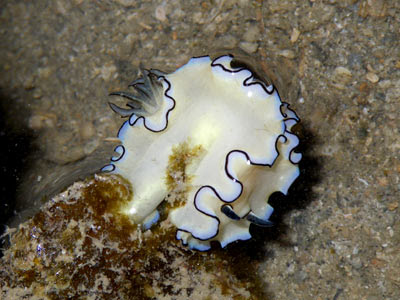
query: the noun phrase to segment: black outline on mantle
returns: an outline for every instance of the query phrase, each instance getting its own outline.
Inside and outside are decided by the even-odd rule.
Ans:
[[[114,160],[114,156],[110,158],[112,159],[111,160],[112,162],[116,162],[120,160],[121,160],[124,155],[126,151],[124,146],[121,144],[119,145],[118,145],[114,148],[114,152],[120,155],[119,156],[119,157],[115,159]],[[121,147],[122,149],[122,153],[120,154],[115,150],[120,147]]]

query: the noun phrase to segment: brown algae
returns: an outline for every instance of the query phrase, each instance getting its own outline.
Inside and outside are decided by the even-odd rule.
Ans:
[[[181,245],[175,238],[175,230],[168,220],[161,222],[152,229],[144,232],[125,215],[120,212],[132,192],[129,184],[117,175],[96,175],[83,182],[76,182],[64,192],[54,197],[30,220],[20,225],[14,233],[10,233],[11,245],[1,260],[0,275],[1,296],[6,299],[14,298],[47,299],[163,299],[195,297],[197,299],[205,299],[216,296],[220,299],[258,299],[262,292],[254,275],[240,276],[243,271],[252,268],[251,273],[255,274],[254,266],[245,257],[238,255],[228,255],[228,249],[204,253],[190,251]]]

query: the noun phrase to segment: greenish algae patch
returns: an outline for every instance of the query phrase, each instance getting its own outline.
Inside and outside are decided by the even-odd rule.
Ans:
[[[166,176],[165,180],[169,194],[167,198],[167,203],[166,205],[168,209],[175,208],[183,206],[187,198],[187,194],[191,186],[190,184],[193,176],[188,174],[187,170],[190,165],[195,164],[196,161],[204,155],[205,149],[200,145],[198,145],[191,147],[188,142],[184,142],[172,148],[172,152],[168,160],[168,165],[166,171]]]
[[[196,299],[262,299],[262,287],[257,285],[255,275],[256,271],[248,259],[240,259],[227,249],[217,249],[204,253],[191,251],[181,245],[175,238],[175,229],[167,218],[151,229],[144,232],[125,215],[121,213],[132,192],[130,185],[121,176],[109,175],[96,175],[83,182],[75,183],[64,192],[54,197],[31,219],[20,226],[11,236],[11,247],[6,250],[0,266],[0,282],[1,296],[5,299],[87,299],[186,299],[190,297]],[[245,270],[246,276],[238,276],[238,270]]]

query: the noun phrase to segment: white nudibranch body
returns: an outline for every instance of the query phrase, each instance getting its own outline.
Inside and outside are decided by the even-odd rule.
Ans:
[[[117,154],[103,170],[119,174],[131,182],[134,194],[125,212],[134,222],[142,224],[147,228],[159,218],[158,207],[166,198],[171,204],[168,217],[177,229],[176,237],[193,249],[209,250],[211,241],[219,241],[222,247],[236,240],[250,239],[249,227],[251,223],[262,226],[271,226],[269,219],[273,209],[268,203],[269,196],[277,190],[285,194],[299,174],[298,164],[302,155],[293,151],[298,144],[298,137],[290,130],[300,119],[280,98],[276,89],[255,78],[249,69],[231,67],[232,55],[225,55],[212,60],[208,56],[193,58],[170,75],[153,69],[142,71],[142,77],[132,83],[136,93],[118,92],[113,94],[130,99],[127,105],[130,109],[122,109],[111,103],[112,110],[130,119],[123,124],[118,134],[122,144],[114,149]]]

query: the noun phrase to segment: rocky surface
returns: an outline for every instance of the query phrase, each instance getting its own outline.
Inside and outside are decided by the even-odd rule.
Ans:
[[[186,299],[256,299],[263,297],[264,291],[261,282],[257,277],[255,267],[246,260],[239,261],[240,253],[227,257],[227,251],[217,250],[212,253],[192,252],[175,239],[175,231],[166,214],[162,215],[161,222],[150,230],[142,231],[140,227],[132,223],[126,215],[120,213],[121,207],[125,206],[132,192],[130,184],[118,176],[96,175],[86,180],[74,183],[65,191],[49,200],[35,216],[15,229],[9,230],[11,246],[5,252],[0,264],[0,298],[5,299]],[[246,277],[238,277],[244,270],[251,271]]]
[[[399,130],[400,126],[400,3],[394,0],[298,1],[162,1],[144,2],[123,0],[94,2],[90,1],[33,1],[4,1],[0,6],[0,33],[2,44],[0,51],[0,71],[1,102],[6,105],[11,125],[35,134],[38,151],[31,163],[32,168],[22,180],[18,209],[29,207],[42,195],[61,188],[72,180],[101,166],[109,155],[105,149],[111,148],[121,120],[107,107],[108,92],[123,89],[137,76],[139,64],[170,72],[193,56],[233,49],[247,53],[279,88],[282,98],[291,104],[302,120],[298,130],[304,155],[301,177],[290,191],[289,198],[275,197],[270,201],[275,208],[274,220],[278,225],[272,230],[253,229],[254,240],[229,246],[225,253],[236,257],[235,262],[246,261],[256,272],[263,293],[252,296],[273,299],[400,299],[400,222],[399,218],[400,162]],[[249,280],[244,272],[236,275],[237,282]],[[158,293],[164,297],[172,294],[164,291]],[[186,282],[189,289],[198,283]],[[209,259],[216,259],[212,251]]]

